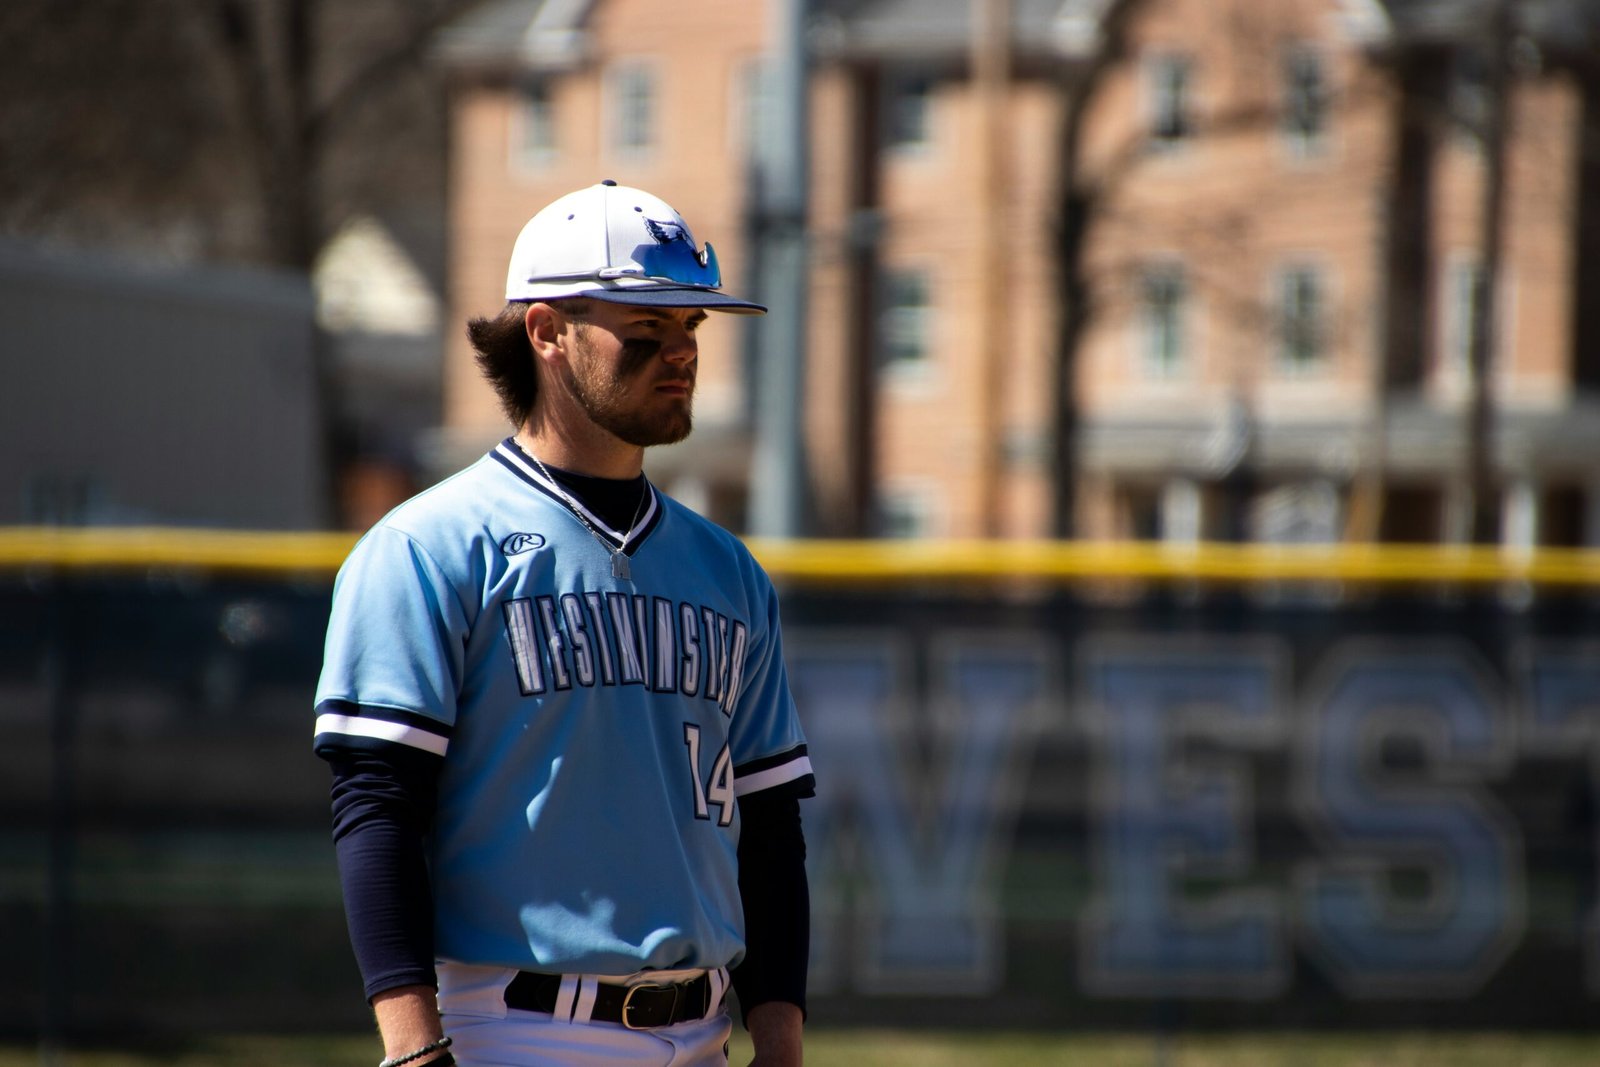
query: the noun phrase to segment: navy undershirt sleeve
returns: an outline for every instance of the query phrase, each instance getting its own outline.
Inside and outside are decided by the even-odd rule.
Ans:
[[[386,990],[408,985],[437,986],[433,952],[433,910],[425,843],[434,808],[440,759],[429,754],[397,749],[380,752],[323,753],[333,769],[332,801],[333,833],[350,937],[368,1000]]]
[[[731,975],[746,1026],[750,1009],[763,1002],[780,1001],[796,1004],[805,1014],[809,939],[809,890],[805,867],[806,850],[797,795],[777,788],[739,797],[741,833],[738,849],[739,883],[744,909],[747,953]]]

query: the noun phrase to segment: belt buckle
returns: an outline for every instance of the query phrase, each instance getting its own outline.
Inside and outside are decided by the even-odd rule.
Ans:
[[[621,1009],[621,1022],[624,1027],[631,1030],[641,1030],[670,1024],[676,1012],[681,993],[680,987],[676,985],[647,983],[630,986],[626,991]],[[670,991],[673,997],[671,1006],[667,1011],[664,1022],[636,1024],[631,1020],[630,1014],[633,1008],[633,996],[642,990],[653,992]]]

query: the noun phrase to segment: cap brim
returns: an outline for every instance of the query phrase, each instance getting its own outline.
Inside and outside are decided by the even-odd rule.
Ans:
[[[739,314],[765,314],[769,308],[760,304],[743,300],[712,290],[688,287],[682,288],[664,288],[638,288],[594,289],[572,295],[578,297],[630,305],[677,308],[701,308]]]

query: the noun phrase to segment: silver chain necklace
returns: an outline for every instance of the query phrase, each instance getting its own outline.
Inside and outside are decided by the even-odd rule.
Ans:
[[[622,534],[620,546],[613,548],[607,538],[588,520],[579,504],[550,472],[538,457],[529,452],[529,456],[574,515],[596,541],[609,551],[613,578],[631,580],[631,568],[626,549],[636,529],[645,501],[649,495],[648,481],[643,489],[636,510],[627,530]]]

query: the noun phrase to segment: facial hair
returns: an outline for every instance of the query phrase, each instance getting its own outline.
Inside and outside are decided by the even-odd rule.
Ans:
[[[692,430],[692,411],[689,402],[660,411],[647,410],[641,402],[629,400],[629,387],[642,375],[648,375],[660,352],[660,342],[647,339],[629,339],[622,342],[620,354],[613,367],[597,356],[589,339],[587,324],[579,324],[574,336],[574,357],[567,361],[566,377],[568,390],[590,420],[626,443],[641,447],[675,443],[686,438]],[[693,369],[682,372],[673,372],[673,377],[693,378]]]

